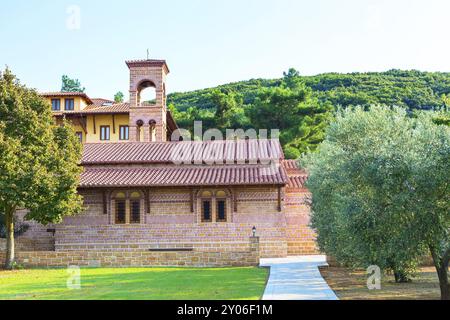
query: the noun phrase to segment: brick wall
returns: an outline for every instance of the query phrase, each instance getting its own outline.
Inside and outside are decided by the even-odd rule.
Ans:
[[[102,192],[93,190],[84,190],[83,195],[85,200],[86,210],[84,214],[64,219],[64,223],[56,227],[55,244],[56,250],[75,250],[86,249],[95,250],[146,249],[160,246],[185,247],[191,247],[210,252],[216,250],[226,250],[227,243],[233,247],[246,242],[251,233],[254,225],[261,240],[261,257],[282,257],[287,255],[286,230],[286,221],[283,213],[278,211],[277,202],[277,189],[272,187],[243,187],[233,189],[236,199],[237,212],[233,212],[234,206],[230,198],[227,204],[228,223],[199,223],[199,213],[197,209],[200,205],[198,201],[193,202],[194,212],[191,212],[190,193],[198,191],[187,188],[164,188],[152,189],[149,193],[149,211],[142,220],[142,224],[136,225],[120,225],[108,224],[113,219],[103,213]]]
[[[57,226],[55,237],[55,247],[57,251],[80,250],[106,250],[110,251],[131,250],[137,251],[155,248],[192,248],[206,252],[221,251],[234,251],[238,247],[240,252],[248,247],[247,239],[252,233],[253,224],[233,224],[210,223],[206,224],[168,224],[146,225],[125,225],[81,226]],[[261,238],[260,247],[261,257],[282,257],[287,255],[287,244],[284,237],[284,228],[256,224],[257,233]]]
[[[189,251],[168,251],[164,252],[138,251],[130,251],[126,250],[116,251],[100,251],[88,250],[66,251],[34,251],[30,252],[22,251],[17,252],[16,257],[16,261],[26,267],[62,267],[71,265],[86,266],[122,267],[131,266],[183,266],[206,267],[243,266],[255,266],[259,265],[259,241],[258,237],[251,237],[245,249],[239,247],[229,251],[201,251],[197,250]],[[5,260],[5,253],[0,251],[0,261]]]
[[[46,230],[50,229],[54,227],[52,225],[44,226],[40,224],[33,221],[24,221],[29,227],[27,231],[20,236],[15,236],[15,245],[18,250],[37,251],[51,251],[55,249],[54,244],[54,240],[53,233]],[[16,213],[17,218],[21,221],[23,221],[27,210],[18,210]],[[1,239],[0,240],[0,247],[1,245]]]
[[[28,232],[18,239],[21,251],[82,250],[144,250],[161,247],[186,247],[209,252],[218,251],[227,251],[227,245],[231,248],[245,246],[254,225],[257,229],[257,234],[260,238],[260,257],[283,257],[290,255],[317,254],[314,232],[308,227],[309,219],[309,207],[306,202],[309,194],[303,190],[289,190],[283,195],[284,200],[281,213],[278,209],[278,196],[277,189],[273,187],[236,187],[231,190],[235,197],[235,204],[231,198],[228,204],[228,223],[199,223],[198,203],[194,201],[194,212],[191,212],[190,195],[193,189],[185,188],[165,188],[151,189],[149,195],[150,213],[145,214],[140,225],[111,225],[111,204],[108,202],[108,214],[103,213],[103,192],[98,190],[83,190],[82,194],[85,200],[85,210],[82,214],[65,218],[63,224],[45,227],[34,223]],[[46,231],[50,228],[56,228],[55,236],[50,232]]]
[[[162,66],[132,66],[130,69],[130,116],[130,141],[136,141],[137,133],[136,121],[141,120],[144,122],[144,126],[140,129],[143,130],[143,141],[150,141],[150,134],[149,121],[153,119],[156,123],[155,128],[155,137],[156,141],[166,141],[166,111],[167,111],[165,98],[164,86],[166,74]],[[139,101],[139,86],[142,81],[151,81],[155,86],[156,101],[154,106],[145,106],[139,105],[144,101]]]
[[[310,219],[310,207],[309,203],[310,199],[310,194],[307,189],[301,188],[286,188],[285,201],[286,231],[287,250],[288,254],[293,256],[298,255],[310,255],[321,254],[316,243],[316,233],[309,227]]]
[[[54,241],[50,241],[47,239],[40,239],[26,238],[22,236],[15,238],[15,249],[22,251],[54,251],[55,249],[54,245]],[[0,239],[0,251],[6,250],[6,239]]]

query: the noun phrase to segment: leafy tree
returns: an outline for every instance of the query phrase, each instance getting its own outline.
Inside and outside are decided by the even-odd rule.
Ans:
[[[441,97],[442,101],[443,101],[443,105],[446,107],[450,107],[450,97],[447,93],[447,95],[443,94]]]
[[[286,131],[282,136],[282,140],[286,157],[291,159],[300,157],[304,153],[311,151],[315,151],[317,147],[325,138],[325,130],[333,117],[333,107],[328,104],[321,104],[318,102],[311,99],[311,100],[303,104],[301,108],[301,116],[298,125]]]
[[[9,269],[13,267],[14,255],[14,218],[16,209],[27,208],[26,220],[32,220],[44,224],[60,222],[63,216],[76,213],[81,210],[81,197],[76,193],[81,169],[78,165],[81,157],[81,146],[70,125],[57,126],[54,122],[48,103],[35,91],[27,88],[21,84],[7,68],[0,76],[0,211],[4,214],[6,227],[7,247],[5,267]]]
[[[62,86],[61,91],[64,92],[84,92],[85,90],[85,88],[80,86],[82,85],[78,79],[72,79],[67,76],[68,75],[63,75],[62,78]]]
[[[441,124],[445,125],[450,126],[450,108],[444,107],[446,108],[441,108],[437,110],[433,113],[433,122],[437,124]]]
[[[317,151],[304,157],[302,162],[309,174],[307,186],[312,193],[312,226],[316,229],[320,248],[341,262],[356,267],[365,267],[375,264],[386,270],[393,270],[397,282],[408,281],[420,259],[427,250],[432,256],[439,276],[442,298],[449,299],[448,266],[450,251],[450,208],[448,171],[450,173],[450,127],[433,123],[433,115],[422,113],[415,118],[408,115],[406,111],[400,108],[373,107],[366,111],[361,107],[342,110],[326,131],[326,138]]]
[[[225,133],[225,130],[228,129],[245,128],[248,124],[248,120],[245,115],[243,107],[243,100],[242,95],[232,92],[225,93],[218,90],[214,90],[211,94],[211,99],[215,107],[215,111],[214,120],[217,128]]]
[[[204,131],[210,128],[216,128],[214,117],[215,113],[210,110],[202,110],[194,106],[189,108],[183,112],[178,111],[173,105],[174,104],[169,104],[169,110],[171,111],[173,116],[179,127],[188,130],[192,134],[192,138],[194,138],[194,121],[202,121],[203,132]]]
[[[249,116],[253,125],[254,125],[259,129],[277,129],[281,130],[288,129],[298,123],[301,112],[301,103],[305,102],[309,93],[305,88],[298,88],[294,90],[290,88],[280,87],[273,88],[264,88],[260,90],[254,103],[248,111]]]
[[[295,89],[302,85],[302,78],[301,80],[300,74],[296,69],[292,68],[291,68],[287,71],[289,72],[283,72],[283,81],[285,86],[291,89]]]
[[[120,91],[118,92],[114,95],[114,101],[117,103],[123,103],[124,101],[124,94]]]
[[[305,87],[303,83],[298,79],[298,74],[294,69],[290,69],[286,74],[280,87],[262,88],[258,93],[254,103],[248,111],[249,116],[251,123],[259,129],[280,129],[280,140],[284,147],[284,150],[287,158],[296,158],[310,149],[314,149],[316,145],[323,140],[323,131],[330,116],[332,109],[331,105],[327,103],[320,104],[316,99],[311,98],[311,90]]]

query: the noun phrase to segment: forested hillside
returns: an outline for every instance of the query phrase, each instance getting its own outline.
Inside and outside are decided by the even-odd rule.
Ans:
[[[450,73],[437,73],[413,71],[392,70],[380,73],[359,73],[343,74],[331,73],[314,76],[302,76],[294,69],[290,69],[281,79],[255,79],[222,85],[217,87],[183,93],[173,93],[168,96],[168,102],[180,127],[192,129],[193,120],[203,120],[203,129],[216,128],[223,130],[230,128],[281,129],[280,138],[287,156],[293,158],[308,150],[313,150],[322,141],[327,124],[332,118],[336,108],[360,105],[366,106],[379,104],[404,107],[411,111],[437,109],[450,106]]]

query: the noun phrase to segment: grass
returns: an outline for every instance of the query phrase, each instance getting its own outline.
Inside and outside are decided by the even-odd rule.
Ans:
[[[81,268],[81,289],[67,289],[68,274],[66,269],[38,269],[7,271],[0,271],[0,300],[16,299],[47,300],[95,300],[99,299],[112,300],[187,300],[196,299],[213,300],[244,299],[255,300],[260,299],[263,293],[269,269],[252,267],[220,268],[173,268]]]
[[[433,267],[424,267],[419,270],[411,283],[402,283],[398,284],[394,282],[393,276],[385,275],[382,276],[381,290],[368,290],[367,285],[367,273],[363,270],[352,270],[347,268],[337,267],[321,267],[320,271],[322,275],[332,289],[341,300],[436,300],[440,299],[440,295],[439,284],[436,271]]]

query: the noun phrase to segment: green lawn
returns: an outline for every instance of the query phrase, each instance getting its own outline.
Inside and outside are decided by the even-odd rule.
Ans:
[[[68,274],[66,269],[38,269],[7,271],[0,271],[0,299],[55,299],[59,300],[72,299],[80,300],[99,299],[106,299],[167,300],[198,299],[220,300],[231,299],[260,299],[264,291],[268,270],[264,268],[248,267],[234,268],[85,268],[81,269],[81,289],[67,289]]]

